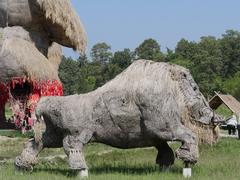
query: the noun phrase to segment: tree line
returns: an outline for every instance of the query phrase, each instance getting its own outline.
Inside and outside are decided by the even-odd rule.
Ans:
[[[92,48],[89,59],[86,55],[81,56],[76,60],[69,57],[67,58],[63,56],[59,71],[59,75],[63,85],[65,95],[84,93],[91,91],[103,85],[125,69],[134,61],[141,59],[146,59],[158,62],[166,62],[183,66],[189,69],[205,97],[209,98],[214,95],[214,91],[231,94],[240,100],[240,31],[228,30],[219,38],[208,36],[201,37],[200,42],[190,41],[182,38],[177,44],[175,49],[173,50],[167,48],[167,52],[162,52],[160,44],[155,39],[147,39],[143,42],[133,51],[127,48],[113,53],[110,45],[104,42],[95,44]]]

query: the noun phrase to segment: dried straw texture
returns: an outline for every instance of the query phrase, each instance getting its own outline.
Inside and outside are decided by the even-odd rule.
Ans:
[[[63,31],[61,32],[57,34],[63,34],[62,32],[63,32],[67,39],[64,39],[63,44],[63,45],[70,46],[82,53],[84,53],[87,45],[87,40],[86,33],[78,15],[76,13],[71,6],[70,1],[68,0],[56,0],[58,1],[50,0],[37,0],[41,8],[45,15],[45,17],[51,24],[55,26],[53,29],[56,31]]]
[[[52,44],[48,49],[48,53],[47,57],[49,61],[55,68],[55,70],[58,70],[59,66],[61,62],[62,54],[62,49],[60,45],[56,43],[52,43]]]

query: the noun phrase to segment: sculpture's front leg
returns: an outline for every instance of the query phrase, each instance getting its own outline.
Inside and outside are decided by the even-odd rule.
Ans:
[[[84,131],[79,135],[67,135],[63,140],[63,147],[69,159],[69,163],[70,169],[77,171],[79,171],[79,175],[81,178],[86,177],[88,177],[88,167],[86,163],[83,151],[83,147],[90,139],[92,134],[88,131]]]
[[[197,161],[199,157],[198,143],[198,139],[196,133],[195,133],[189,129],[184,127],[179,127],[175,132],[176,139],[182,142],[182,146],[178,149],[176,151],[176,157],[182,160],[186,163],[188,163],[195,164]]]
[[[28,170],[32,171],[33,170],[33,166],[37,164],[37,156],[43,148],[43,145],[41,141],[37,143],[36,143],[34,139],[31,139],[25,146],[24,150],[23,151],[20,156],[17,156],[15,160],[15,167],[19,170]]]

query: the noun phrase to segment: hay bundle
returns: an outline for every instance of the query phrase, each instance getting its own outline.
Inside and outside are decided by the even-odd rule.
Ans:
[[[197,133],[199,141],[198,139],[198,143],[201,144],[208,144],[212,145],[216,143],[218,139],[218,133],[219,132],[215,131],[215,127],[212,125],[206,124],[199,122],[198,122],[191,117],[191,115],[188,110],[184,110],[186,111],[183,111],[182,118],[183,121],[182,122],[185,126],[189,128],[196,133]]]

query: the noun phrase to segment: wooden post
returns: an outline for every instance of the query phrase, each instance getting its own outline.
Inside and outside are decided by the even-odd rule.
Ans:
[[[185,168],[183,168],[183,174],[184,178],[190,178],[192,175],[192,171],[189,165],[189,162],[185,162]]]

